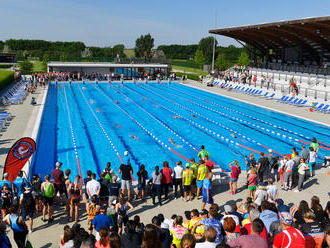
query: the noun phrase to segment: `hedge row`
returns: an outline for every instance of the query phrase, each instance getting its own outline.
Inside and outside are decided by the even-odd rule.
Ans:
[[[13,66],[12,64],[0,64],[0,68],[9,68]]]
[[[176,72],[176,76],[181,77],[184,75],[187,76],[188,79],[198,81],[198,79],[199,75],[195,74],[185,73],[180,72]]]
[[[14,72],[12,71],[0,71],[0,90],[2,90],[4,88],[10,83],[14,81]]]

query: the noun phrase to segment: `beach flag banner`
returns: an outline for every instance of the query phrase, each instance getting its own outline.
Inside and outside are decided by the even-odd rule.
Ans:
[[[11,148],[7,155],[6,161],[5,162],[4,173],[9,173],[9,180],[12,182],[16,179],[18,172],[23,169],[24,166],[29,159],[35,151],[36,147],[35,141],[31,138],[27,137],[24,137],[15,142],[15,143]]]

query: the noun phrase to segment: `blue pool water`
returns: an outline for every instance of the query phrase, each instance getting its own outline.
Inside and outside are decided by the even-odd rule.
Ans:
[[[144,163],[150,174],[156,165],[162,166],[162,161],[168,161],[173,168],[176,161],[180,160],[185,164],[185,159],[197,158],[197,153],[202,143],[211,154],[211,159],[224,169],[228,170],[228,164],[235,159],[239,160],[241,167],[245,169],[244,156],[254,150],[256,159],[260,156],[255,152],[266,152],[270,148],[279,154],[291,153],[291,147],[297,147],[299,151],[303,141],[310,142],[311,138],[316,137],[319,141],[329,144],[330,128],[321,125],[210,93],[175,83],[153,83],[143,84],[123,83],[76,83],[50,83],[37,141],[37,150],[34,155],[30,174],[39,174],[43,176],[51,172],[56,161],[61,161],[63,165],[63,170],[70,169],[72,178],[79,173],[76,156],[80,163],[80,171],[84,178],[88,169],[99,174],[104,169],[107,162],[111,162],[113,169],[117,172],[124,156],[124,151],[128,150],[135,175],[139,165]],[[319,159],[328,154],[329,150],[320,148]]]

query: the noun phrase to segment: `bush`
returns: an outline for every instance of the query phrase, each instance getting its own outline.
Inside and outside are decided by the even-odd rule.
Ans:
[[[184,73],[180,72],[176,72],[176,76],[179,77],[183,77],[181,76],[186,75],[188,79],[198,81],[198,79],[199,75],[195,74]]]
[[[21,62],[20,61],[19,66],[21,71],[23,75],[27,75],[32,73],[33,65],[30,61],[26,60]]]
[[[8,68],[12,67],[12,64],[0,64],[0,68]]]
[[[14,72],[12,71],[0,71],[0,90],[2,90],[4,88],[10,83],[14,81]]]

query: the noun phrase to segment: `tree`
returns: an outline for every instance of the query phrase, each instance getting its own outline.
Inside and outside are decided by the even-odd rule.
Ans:
[[[233,63],[227,59],[225,54],[219,54],[215,62],[216,67],[218,67],[218,69],[222,71],[226,70],[235,64]]]
[[[201,66],[205,64],[206,60],[204,56],[202,51],[201,50],[197,50],[195,54],[194,59],[197,64]]]
[[[209,37],[203,38],[200,40],[199,44],[199,48],[203,53],[204,56],[206,60],[206,63],[211,63],[213,54],[214,41],[214,37],[210,36]],[[215,39],[215,49],[217,46],[217,42]]]
[[[242,51],[239,58],[238,59],[238,65],[243,66],[248,65],[246,64],[250,63],[250,60],[247,53],[243,51]]]
[[[27,75],[32,73],[33,64],[28,60],[25,60],[19,63],[19,65],[20,69],[22,73],[22,74]]]
[[[86,58],[93,56],[92,55],[92,53],[88,47],[86,47],[81,53],[81,57]]]
[[[154,40],[149,33],[148,35],[142,35],[136,40],[135,51],[135,56],[141,58],[141,57],[150,58],[151,56],[151,51],[154,45]]]

